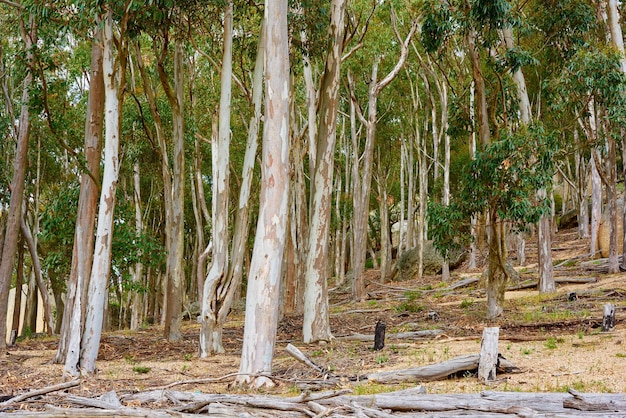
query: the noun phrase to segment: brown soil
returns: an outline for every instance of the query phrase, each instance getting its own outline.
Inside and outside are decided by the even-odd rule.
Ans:
[[[576,239],[575,229],[558,233],[554,246],[555,277],[596,277],[597,283],[558,286],[556,294],[540,295],[534,290],[508,292],[504,315],[495,321],[485,320],[484,292],[479,284],[449,292],[443,290],[453,282],[469,276],[479,276],[480,271],[470,271],[465,267],[454,271],[451,283],[442,283],[438,275],[414,281],[378,284],[378,271],[369,271],[368,301],[361,303],[350,302],[349,293],[334,289],[331,293],[331,328],[337,340],[327,344],[306,346],[301,343],[302,316],[294,315],[284,317],[279,324],[274,370],[278,385],[272,392],[287,395],[298,393],[303,382],[319,380],[322,376],[287,355],[283,349],[289,341],[297,346],[315,362],[329,370],[330,375],[340,376],[340,386],[350,388],[358,394],[395,390],[415,385],[381,385],[363,381],[364,376],[372,372],[407,368],[439,362],[461,355],[479,353],[482,329],[486,326],[500,326],[499,352],[520,367],[523,373],[500,376],[490,389],[517,391],[562,391],[570,387],[586,392],[626,392],[626,330],[624,326],[624,296],[626,292],[623,275],[608,275],[584,256],[589,243]],[[99,372],[95,378],[85,381],[71,393],[84,396],[95,396],[113,389],[120,394],[160,387],[183,380],[225,376],[238,371],[243,328],[243,312],[234,312],[227,325],[224,343],[227,353],[204,360],[198,358],[198,324],[185,322],[182,342],[171,343],[162,338],[162,328],[153,327],[137,332],[122,331],[107,333],[102,340],[98,362]],[[0,358],[0,395],[11,395],[57,383],[62,380],[62,366],[51,364],[57,345],[57,338],[37,338],[21,341]],[[440,328],[444,333],[435,339],[416,341],[387,339],[384,350],[373,352],[371,342],[344,341],[339,337],[356,333],[371,334],[378,319],[386,322],[387,334]],[[479,392],[487,388],[469,373],[441,381],[424,383],[429,393]],[[217,393],[242,390],[230,386],[234,378],[226,378],[216,383],[188,384],[177,386],[179,390]],[[617,305],[616,328],[608,333],[600,332],[603,305],[608,302]],[[524,278],[537,277],[531,248],[529,248],[529,264],[520,270]],[[568,295],[574,291],[578,298],[570,302]]]

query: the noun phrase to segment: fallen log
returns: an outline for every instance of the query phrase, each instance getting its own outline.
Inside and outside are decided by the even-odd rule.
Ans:
[[[480,354],[471,354],[473,355],[460,356],[450,360],[435,364],[413,368],[375,373],[367,375],[368,381],[383,383],[420,382],[425,382],[444,379],[451,375],[461,372],[474,372],[479,368]],[[513,364],[513,363],[498,355],[497,369],[501,373],[518,373],[522,371]]]
[[[437,329],[433,330],[428,330],[409,332],[396,333],[392,334],[387,334],[386,337],[388,339],[403,339],[412,340],[425,339],[435,337],[442,334],[444,331]],[[360,341],[367,342],[375,340],[375,335],[370,335],[357,333],[353,333],[353,334],[345,336],[338,336],[336,340],[353,341]]]
[[[478,368],[479,354],[471,355],[458,357],[441,363],[408,369],[382,372],[369,374],[367,377],[369,381],[381,383],[419,382],[438,380],[458,372],[472,370]]]
[[[469,278],[462,279],[443,289],[440,290],[445,291],[449,291],[454,290],[458,288],[465,287],[479,282],[481,278],[477,277],[467,277]]]
[[[487,391],[480,394],[422,394],[404,395],[398,392],[373,395],[355,396],[343,396],[329,399],[319,403],[330,406],[355,404],[378,410],[384,410],[388,412],[410,412],[412,416],[447,417],[459,415],[476,417],[507,416],[515,417],[524,416],[584,417],[593,416],[612,417],[623,416],[626,411],[626,405],[623,394],[584,394],[586,401],[592,403],[610,402],[615,410],[607,411],[601,415],[594,411],[586,411],[574,410],[563,405],[564,401],[570,399],[572,395],[564,393],[533,393],[511,392],[493,392]],[[617,412],[612,414],[607,412]]]
[[[178,418],[196,416],[190,413],[228,417],[286,417],[301,418],[330,416],[339,418],[354,417],[389,418],[406,413],[413,417],[452,417],[456,416],[489,417],[521,417],[540,416],[563,417],[624,417],[626,412],[626,398],[624,394],[582,394],[572,390],[568,393],[485,392],[468,394],[426,394],[423,387],[393,392],[373,395],[346,395],[344,390],[318,394],[303,394],[297,397],[283,398],[278,396],[238,394],[209,394],[168,391],[142,392],[122,397],[126,401],[141,400],[145,407],[124,407],[107,409],[97,408],[62,408],[48,404],[46,411],[20,410],[10,414],[16,417],[41,417],[46,418],[69,417],[98,417],[102,416],[135,417]],[[163,409],[165,399],[188,404],[168,409]],[[152,402],[155,409],[149,409]],[[76,398],[83,402],[83,398]]]
[[[74,417],[119,417],[148,418],[163,418],[180,417],[180,414],[173,414],[163,411],[148,409],[129,408],[115,409],[83,408],[63,408],[52,405],[46,405],[46,412],[34,412],[30,411],[23,416],[47,418]],[[23,414],[15,412],[10,416],[19,416]]]
[[[556,284],[581,284],[596,283],[598,280],[594,277],[558,277],[554,279]],[[505,290],[510,291],[522,290],[526,289],[535,288],[538,286],[538,280],[527,280],[514,286],[510,286]]]

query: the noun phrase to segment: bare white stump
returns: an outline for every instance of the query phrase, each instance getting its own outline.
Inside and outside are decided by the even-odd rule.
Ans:
[[[615,324],[615,307],[612,303],[608,303],[604,305],[602,329],[603,332],[606,332],[614,328]]]
[[[499,327],[488,327],[483,330],[483,335],[481,343],[481,350],[479,359],[478,374],[478,379],[481,381],[488,382],[496,379],[496,369],[498,358],[498,349]]]

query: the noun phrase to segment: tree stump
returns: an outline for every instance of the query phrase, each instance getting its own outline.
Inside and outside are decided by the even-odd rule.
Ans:
[[[374,350],[379,351],[377,350],[382,350],[384,347],[385,333],[386,327],[386,323],[379,320],[376,325],[375,327]]]
[[[612,329],[615,325],[615,307],[612,303],[608,303],[604,305],[604,310],[602,326],[602,331],[607,332]]]
[[[485,382],[494,381],[496,378],[496,368],[498,360],[498,349],[499,327],[488,327],[483,330],[483,335],[481,343],[481,347],[478,370],[478,380]]]

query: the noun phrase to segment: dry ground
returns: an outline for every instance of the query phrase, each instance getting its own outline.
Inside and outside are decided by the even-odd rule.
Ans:
[[[301,343],[302,316],[287,316],[280,322],[274,369],[278,385],[271,393],[295,395],[309,381],[321,379],[318,374],[287,355],[283,350],[288,341],[297,346],[315,362],[341,377],[339,385],[360,394],[395,390],[416,385],[384,385],[365,382],[362,377],[372,372],[407,368],[439,362],[461,355],[479,353],[482,329],[486,326],[500,326],[499,352],[523,370],[520,374],[502,375],[489,389],[505,391],[563,391],[570,387],[585,392],[626,392],[626,331],[624,314],[626,289],[623,275],[606,275],[601,264],[590,263],[584,256],[588,243],[577,240],[575,229],[558,233],[553,250],[557,277],[596,277],[597,283],[559,286],[556,294],[538,295],[536,291],[508,292],[504,315],[495,321],[485,320],[484,292],[479,285],[444,291],[452,282],[480,273],[465,268],[455,271],[451,283],[440,283],[440,277],[429,277],[419,281],[377,284],[375,271],[370,271],[369,300],[358,304],[351,302],[347,293],[336,290],[332,292],[331,326],[336,340],[328,344],[307,346]],[[243,312],[235,312],[224,331],[227,353],[206,359],[198,359],[198,324],[185,322],[182,342],[171,344],[161,337],[162,329],[153,327],[137,332],[119,331],[106,334],[102,340],[99,356],[97,377],[84,382],[71,393],[91,397],[113,389],[120,394],[163,386],[183,380],[211,377],[219,378],[238,371],[243,327]],[[51,364],[57,345],[57,339],[41,338],[21,341],[0,358],[0,395],[11,395],[57,383],[62,380],[62,366]],[[435,339],[417,341],[388,339],[383,351],[373,351],[371,342],[344,341],[340,337],[354,333],[371,334],[378,319],[387,322],[387,334],[440,328],[444,333]],[[441,381],[423,383],[429,393],[479,392],[485,389],[471,373]],[[242,390],[231,386],[233,378],[225,378],[221,382],[179,385],[180,390],[219,393]],[[600,333],[603,304],[610,301],[617,306],[616,328],[610,333]],[[537,275],[531,258],[528,265],[519,271],[525,279]],[[575,291],[577,299],[569,302],[568,295]]]

